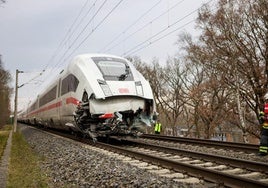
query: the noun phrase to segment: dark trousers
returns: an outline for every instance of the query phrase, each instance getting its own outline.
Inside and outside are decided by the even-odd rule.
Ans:
[[[261,133],[260,143],[259,150],[260,153],[267,154],[268,152],[268,129],[264,128],[262,128]]]

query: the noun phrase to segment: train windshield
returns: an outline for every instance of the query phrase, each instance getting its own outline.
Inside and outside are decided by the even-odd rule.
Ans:
[[[114,80],[125,81],[123,80],[129,81],[133,81],[133,77],[127,62],[121,59],[114,58],[110,58],[102,57],[104,58],[97,57],[99,58],[92,58],[102,73],[105,80]]]

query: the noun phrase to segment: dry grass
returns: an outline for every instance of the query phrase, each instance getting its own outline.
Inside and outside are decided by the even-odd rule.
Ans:
[[[47,178],[40,169],[40,168],[39,164],[41,159],[29,146],[25,140],[21,133],[18,132],[13,134],[12,143],[11,155],[9,169],[9,174],[7,187],[12,188],[22,187],[37,188],[48,187],[47,181],[48,182]]]
[[[9,125],[10,126],[5,126],[1,129],[0,130],[0,159],[1,157],[2,156],[7,142],[9,135],[9,131],[11,130],[11,126]]]

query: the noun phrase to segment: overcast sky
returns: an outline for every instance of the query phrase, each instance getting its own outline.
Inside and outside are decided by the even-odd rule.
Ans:
[[[4,66],[14,77],[16,69],[26,72],[19,75],[19,85],[28,83],[19,89],[19,109],[25,108],[42,89],[44,87],[43,80],[49,80],[61,70],[76,55],[86,53],[106,53],[120,56],[133,55],[140,56],[142,60],[150,61],[155,57],[164,62],[168,56],[174,56],[178,51],[175,43],[178,38],[178,34],[182,32],[187,32],[193,35],[197,35],[198,31],[194,28],[198,12],[196,11],[203,4],[208,2],[213,3],[217,1],[200,0],[106,0],[13,0],[7,0],[6,4],[1,4],[0,9],[0,52]],[[46,70],[42,76],[36,77],[44,69]],[[15,83],[15,78],[12,82],[13,87]]]

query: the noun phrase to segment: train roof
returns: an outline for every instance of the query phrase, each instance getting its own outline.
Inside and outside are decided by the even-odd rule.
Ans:
[[[80,57],[84,58],[83,57],[89,58],[87,57],[112,57],[116,58],[125,59],[125,58],[118,56],[109,54],[97,53],[84,53],[86,54],[81,54],[74,57],[75,58]]]
[[[73,64],[74,61],[78,59],[84,59],[82,60],[95,57],[109,57],[118,59],[122,59],[128,61],[127,59],[119,56],[108,54],[100,54],[95,53],[91,54],[81,54],[76,56],[72,59],[68,65],[71,66],[69,65]]]

